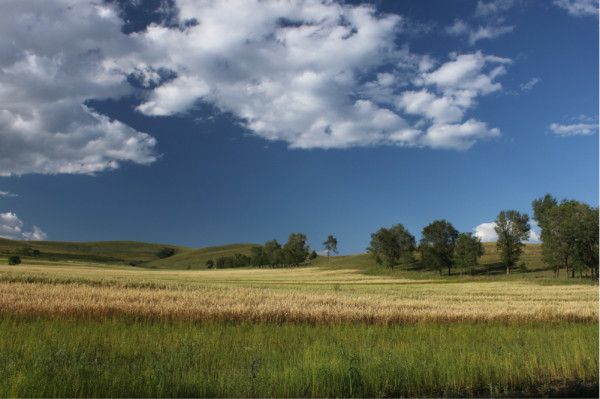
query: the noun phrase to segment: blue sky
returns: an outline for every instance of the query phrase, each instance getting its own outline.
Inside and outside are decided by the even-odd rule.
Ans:
[[[68,9],[67,2],[7,1],[0,19],[0,237],[83,241],[122,239],[171,243],[197,247],[236,242],[284,241],[290,232],[305,232],[316,250],[330,232],[337,236],[341,253],[364,252],[373,230],[402,222],[416,237],[428,222],[444,217],[462,231],[477,231],[488,241],[489,225],[501,209],[516,209],[530,213],[530,201],[546,193],[598,205],[598,30],[597,1],[582,0],[532,1],[417,1],[361,3],[307,2],[249,4],[173,1],[86,3]]]

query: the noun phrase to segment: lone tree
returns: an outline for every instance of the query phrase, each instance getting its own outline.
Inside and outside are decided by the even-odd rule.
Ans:
[[[436,220],[424,228],[422,232],[422,238],[420,242],[420,247],[423,257],[423,261],[427,264],[434,267],[439,270],[440,276],[444,268],[448,268],[448,275],[450,275],[453,262],[455,243],[458,236],[458,232],[451,223],[445,220]]]
[[[390,228],[382,228],[371,235],[371,241],[368,250],[374,257],[377,263],[392,268],[400,262],[410,262],[414,261],[415,239],[400,223]]]
[[[328,235],[327,240],[323,242],[324,247],[327,252],[328,259],[332,252],[333,253],[337,254],[338,253],[337,248],[338,241],[337,240],[333,235]]]
[[[454,265],[460,269],[470,269],[471,274],[473,274],[474,266],[478,265],[478,258],[484,254],[484,248],[479,238],[470,233],[460,233],[456,239],[454,251]]]
[[[208,269],[212,269],[214,266],[214,261],[211,259],[210,259],[206,261],[206,265]]]
[[[510,274],[510,269],[516,264],[520,257],[524,244],[522,243],[528,239],[530,230],[529,219],[528,214],[522,214],[515,210],[509,210],[507,211],[501,211],[498,215],[495,222],[495,230],[498,236],[497,247],[501,255],[501,259],[506,267],[506,274]]]

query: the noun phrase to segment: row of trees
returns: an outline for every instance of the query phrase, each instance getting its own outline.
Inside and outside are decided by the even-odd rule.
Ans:
[[[452,267],[471,268],[477,265],[479,257],[483,255],[483,246],[478,238],[469,233],[459,233],[450,222],[443,220],[436,220],[424,228],[422,232],[422,237],[417,247],[415,238],[403,225],[398,224],[389,228],[382,228],[371,235],[371,241],[368,250],[374,257],[376,262],[392,268],[399,264],[410,264],[415,262],[415,251],[419,251],[423,263],[438,270],[441,275],[443,270],[447,269],[450,276]]]
[[[598,209],[581,202],[573,200],[564,200],[560,202],[548,194],[532,202],[534,218],[540,227],[544,262],[553,268],[558,278],[561,267],[574,278],[577,271],[581,274],[590,270],[592,277],[599,278],[599,216]],[[423,229],[421,239],[418,246],[413,235],[401,224],[379,230],[371,235],[371,241],[368,250],[374,257],[376,262],[392,268],[399,264],[410,264],[415,262],[415,252],[419,252],[424,265],[437,269],[441,274],[445,268],[450,275],[453,267],[472,270],[478,263],[478,258],[484,254],[484,247],[478,238],[469,233],[459,233],[450,222],[443,220],[436,220]],[[496,245],[507,274],[516,266],[522,254],[525,243],[529,238],[531,229],[528,215],[514,210],[503,210],[495,218],[495,231],[498,237]]]
[[[297,266],[308,260],[318,257],[315,251],[311,251],[307,243],[307,238],[305,234],[299,233],[290,234],[286,243],[282,245],[276,240],[267,241],[263,246],[255,246],[250,249],[250,255],[240,254],[236,254],[226,257],[220,257],[214,260],[207,261],[207,267],[211,268],[213,267],[217,268],[251,266],[262,267],[267,266],[272,267]]]

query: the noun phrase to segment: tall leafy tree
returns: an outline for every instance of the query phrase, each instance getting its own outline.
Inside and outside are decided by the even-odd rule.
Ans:
[[[506,267],[506,273],[509,274],[512,267],[516,264],[520,257],[524,245],[523,241],[528,240],[530,229],[528,214],[523,214],[515,210],[508,210],[506,211],[501,211],[498,215],[495,222],[495,230],[498,236],[497,247],[501,255],[501,259]]]
[[[564,200],[559,202],[548,194],[544,197],[533,201],[532,206],[535,218],[541,228],[543,258],[546,263],[554,268],[555,277],[559,277],[560,268],[565,268],[568,277],[570,269],[573,278],[577,269],[582,270],[586,268],[591,269],[593,275],[597,275],[598,263],[597,245],[598,241],[598,210],[578,201],[572,200]]]
[[[327,253],[328,259],[330,255],[332,253],[338,254],[337,247],[338,242],[337,240],[333,235],[328,235],[327,239],[323,242],[324,247]]]
[[[250,261],[253,266],[262,266],[266,264],[268,264],[268,260],[265,255],[264,250],[262,246],[253,246],[250,250]]]
[[[454,266],[462,270],[469,268],[472,275],[474,267],[478,264],[478,258],[484,254],[484,247],[479,238],[470,233],[460,233],[456,240],[454,251]]]
[[[392,268],[400,262],[411,262],[414,260],[413,253],[415,249],[415,238],[400,223],[390,228],[382,228],[371,235],[371,241],[368,250],[374,257],[377,263]]]
[[[305,261],[308,257],[310,253],[310,249],[307,243],[307,238],[305,234],[299,233],[293,233],[289,235],[288,240],[285,244],[283,248],[284,255],[286,262],[293,265],[297,265]]]
[[[453,263],[455,243],[458,236],[458,232],[451,223],[445,220],[436,220],[424,228],[422,232],[422,237],[420,243],[420,247],[424,262],[429,265],[438,269],[441,275],[444,268],[448,270],[450,276]]]
[[[599,209],[585,205],[585,209],[582,213],[580,220],[581,225],[577,232],[578,239],[576,240],[574,252],[574,265],[581,267],[586,267],[590,269],[592,277],[598,278],[599,264]]]
[[[282,248],[280,244],[277,240],[270,240],[265,243],[263,247],[263,255],[268,265],[272,267],[283,263],[283,259]]]

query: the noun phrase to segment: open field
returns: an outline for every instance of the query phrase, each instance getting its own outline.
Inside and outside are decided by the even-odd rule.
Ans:
[[[22,265],[18,267],[0,266],[0,313],[96,317],[119,315],[137,318],[192,320],[230,320],[276,322],[355,322],[382,323],[484,321],[598,321],[597,287],[589,284],[541,285],[531,281],[497,281],[415,280],[365,275],[355,270],[324,270],[319,268],[206,270],[202,271],[142,271],[124,267],[111,269],[109,274],[105,268],[78,266],[52,267]]]
[[[318,259],[309,266],[293,268],[187,270],[179,264],[172,268],[163,259],[161,269],[128,266],[123,262],[95,262],[73,259],[57,262],[41,258],[26,258],[20,266],[0,266],[0,357],[5,364],[0,370],[0,396],[443,396],[596,396],[598,389],[598,285],[587,279],[553,279],[539,259],[539,247],[528,247],[528,270],[507,275],[493,269],[498,260],[492,252],[474,275],[439,276],[438,272],[405,268],[391,270],[375,265],[367,255]]]

